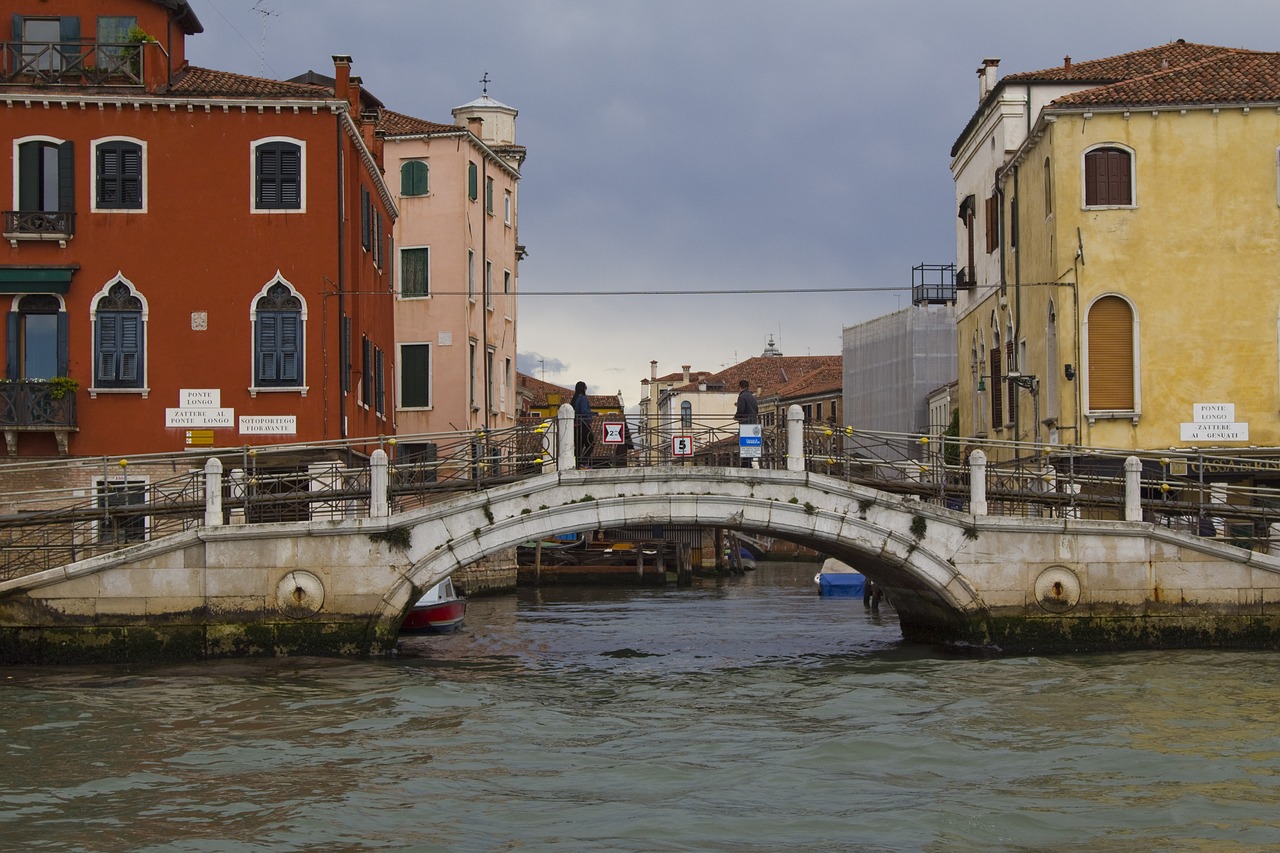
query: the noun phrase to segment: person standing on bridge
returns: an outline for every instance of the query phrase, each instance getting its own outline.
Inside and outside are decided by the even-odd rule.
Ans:
[[[757,400],[750,390],[748,379],[742,379],[739,383],[740,392],[738,396],[734,418],[739,424],[754,424],[758,422],[759,413]],[[741,457],[740,466],[746,468],[753,467],[750,457]]]
[[[578,468],[589,467],[595,444],[592,422],[594,414],[592,410],[585,382],[579,380],[576,384],[570,404],[574,412],[574,430],[576,463]]]

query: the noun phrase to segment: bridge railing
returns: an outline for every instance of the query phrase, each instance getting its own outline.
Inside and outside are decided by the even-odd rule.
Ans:
[[[43,570],[200,525],[353,518],[409,510],[463,490],[476,490],[576,465],[571,418],[527,419],[501,428],[412,435],[365,437],[342,442],[250,447],[137,457],[68,460],[61,468],[48,460],[0,465],[0,473],[41,483],[28,491],[8,489],[0,500],[0,581]],[[805,421],[797,413],[787,424],[761,424],[761,454],[752,467],[781,470],[808,470],[965,512],[1033,517],[1140,520],[1268,551],[1280,520],[1280,479],[1280,460],[1270,456],[1188,451],[1140,452],[871,431]],[[729,417],[651,425],[630,421],[597,421],[595,446],[583,467],[660,466],[736,467],[741,463],[738,425]],[[204,467],[216,460],[219,471],[215,481]]]

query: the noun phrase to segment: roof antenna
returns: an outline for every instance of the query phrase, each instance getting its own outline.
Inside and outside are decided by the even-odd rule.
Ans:
[[[261,47],[260,54],[262,62],[262,76],[266,77],[267,24],[270,17],[280,14],[263,5],[267,0],[257,0],[251,11],[258,13],[262,16]]]

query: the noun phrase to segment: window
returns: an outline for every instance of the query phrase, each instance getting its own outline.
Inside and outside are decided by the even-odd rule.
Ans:
[[[428,343],[400,344],[400,386],[399,403],[402,408],[428,408],[431,404],[431,347]]]
[[[383,220],[381,211],[376,211],[374,215],[374,231],[372,237],[372,245],[375,267],[381,271],[383,264],[383,257],[382,253],[383,245]]]
[[[474,251],[468,249],[467,258],[467,294],[470,301],[475,302],[475,256]]]
[[[97,504],[102,513],[98,520],[98,541],[104,543],[128,543],[145,541],[147,537],[147,517],[144,513],[147,502],[147,484],[145,480],[129,479],[118,479],[105,480],[99,478],[94,482],[97,495]]]
[[[292,210],[304,210],[304,149],[300,143],[289,140],[269,140],[256,143],[254,147],[254,167],[255,185],[254,189],[255,209],[261,211]]]
[[[485,183],[485,207],[488,214],[492,215],[494,211],[494,182],[492,178],[486,178]]]
[[[400,282],[401,280],[401,298],[425,297],[430,295],[430,281],[429,248],[425,247],[403,248],[400,253],[401,261]]]
[[[254,386],[263,388],[280,387],[293,388],[303,386],[303,335],[305,316],[303,301],[286,282],[278,279],[267,287],[264,294],[256,300],[254,315]]]
[[[999,226],[1000,202],[998,194],[994,194],[986,200],[985,210],[986,220],[986,251],[990,253],[996,251],[999,247]]]
[[[340,328],[340,362],[341,384],[343,393],[351,393],[351,368],[352,364],[351,345],[351,318],[345,315],[341,317]]]
[[[478,197],[478,170],[475,162],[468,162],[468,198],[474,202]]]
[[[1133,206],[1132,153],[1120,147],[1107,146],[1093,149],[1085,153],[1085,205],[1089,207],[1102,206]]]
[[[372,344],[367,336],[362,336],[362,379],[360,391],[360,403],[367,408],[372,405],[373,385],[373,371]]]
[[[681,424],[682,428],[688,429],[692,427],[692,406],[690,401],[685,400],[680,403],[681,419]]]
[[[79,60],[80,22],[76,16],[29,18],[13,15],[13,40],[21,43],[21,71],[58,71]]]
[[[512,278],[510,270],[504,270],[504,283],[503,290],[504,294],[511,294],[511,284]]]
[[[37,239],[43,236],[59,237],[72,235],[74,228],[74,143],[48,139],[33,139],[17,143],[18,181],[16,194],[16,212],[6,217],[5,232],[29,235]]]
[[[117,278],[97,300],[93,310],[94,336],[94,369],[93,386],[100,389],[111,388],[139,389],[143,387],[145,342],[144,333],[144,305],[129,284]]]
[[[957,288],[972,288],[976,282],[975,249],[975,237],[976,203],[975,196],[969,194],[962,201],[959,207],[958,216],[962,223],[965,230],[967,247],[966,258],[966,266],[957,274]]]
[[[138,25],[136,16],[98,16],[96,26],[96,65],[105,70],[116,70],[125,66],[125,51],[129,44],[129,32]]]
[[[491,261],[486,260],[485,265],[484,297],[486,308],[493,309],[493,266]]]
[[[1053,186],[1051,164],[1050,158],[1046,157],[1043,164],[1044,172],[1044,201],[1046,218],[1053,216]]]
[[[68,375],[68,326],[67,315],[58,297],[50,294],[33,294],[17,298],[7,320],[7,378],[12,379],[44,380]]]
[[[380,348],[374,347],[374,410],[380,416],[386,412],[385,400],[385,369],[383,352]]]
[[[369,192],[365,187],[360,186],[361,220],[361,241],[362,247],[366,250],[370,249],[371,237],[371,200]]]
[[[477,342],[474,340],[469,341],[468,384],[468,399],[472,409],[479,409],[476,400],[477,347]]]
[[[94,167],[95,209],[143,210],[143,148],[140,143],[126,140],[99,141],[95,146]]]
[[[411,160],[402,164],[401,171],[401,196],[419,196],[429,194],[429,169],[427,163],[419,160]]]
[[[512,197],[510,191],[504,191],[504,222],[507,226],[512,224]]]
[[[1135,317],[1130,303],[1118,296],[1110,295],[1099,298],[1088,310],[1086,339],[1088,348],[1087,364],[1088,407],[1091,412],[1119,411],[1128,413],[1136,410]]]
[[[495,387],[496,377],[495,365],[496,355],[494,348],[487,348],[485,357],[486,407],[495,411],[496,391]]]

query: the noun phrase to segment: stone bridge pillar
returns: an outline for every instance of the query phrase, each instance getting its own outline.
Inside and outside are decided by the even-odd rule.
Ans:
[[[384,518],[390,515],[388,484],[388,457],[384,449],[380,448],[372,452],[370,459],[370,491],[369,518]]]
[[[576,467],[576,459],[574,439],[574,413],[572,408],[568,403],[560,405],[557,411],[557,470],[561,471],[572,470]]]
[[[986,483],[987,461],[985,453],[979,449],[975,449],[969,454],[970,510],[974,516],[986,516],[988,512],[986,493]]]
[[[799,472],[806,470],[806,461],[804,453],[804,417],[801,407],[793,404],[787,408],[787,470]]]
[[[208,460],[204,468],[205,484],[205,526],[219,526],[223,524],[222,476],[224,467],[219,459],[214,457]]]
[[[1125,488],[1124,492],[1125,504],[1125,521],[1142,521],[1141,497],[1140,488],[1142,465],[1140,460],[1134,456],[1126,457],[1124,465],[1125,479]]]

